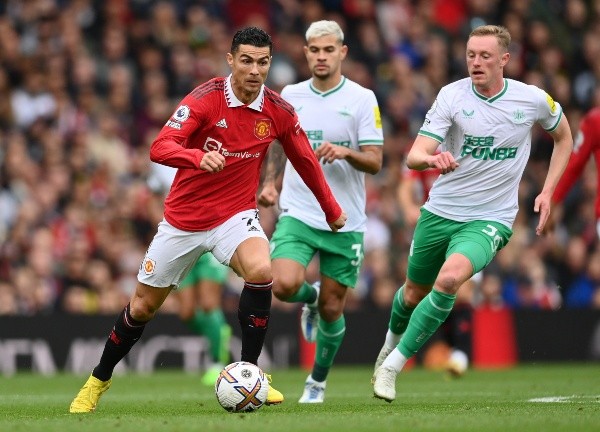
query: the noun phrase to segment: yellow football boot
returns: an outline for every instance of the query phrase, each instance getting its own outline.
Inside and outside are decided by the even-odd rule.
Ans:
[[[86,413],[94,411],[102,394],[108,390],[113,379],[106,381],[101,381],[93,376],[91,375],[72,402],[69,411],[71,413]]]
[[[267,378],[269,385],[268,393],[267,396],[266,405],[273,405],[280,404],[284,401],[284,397],[282,393],[272,387],[271,383],[272,379],[271,375],[267,374],[265,374]]]

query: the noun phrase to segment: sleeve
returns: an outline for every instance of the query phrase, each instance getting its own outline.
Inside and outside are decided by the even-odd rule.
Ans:
[[[150,154],[150,159],[154,162],[175,168],[200,169],[200,163],[204,154],[199,148],[186,148],[185,144],[189,137],[198,129],[202,126],[201,116],[202,104],[198,104],[198,100],[188,95],[181,102],[173,114],[163,127],[156,138],[151,145]]]
[[[531,86],[536,94],[538,117],[538,122],[546,131],[550,132],[556,129],[562,117],[562,108],[560,104],[554,100],[549,94],[535,86]]]
[[[574,148],[566,168],[557,185],[552,198],[553,202],[557,203],[562,202],[583,171],[586,164],[590,157],[593,150],[594,141],[593,136],[593,125],[584,119],[576,136],[574,144]]]
[[[358,145],[382,145],[384,141],[381,116],[380,111],[376,97],[372,91],[367,91],[362,101],[360,109],[360,115],[358,127]]]
[[[429,137],[441,143],[445,140],[446,135],[452,124],[452,118],[451,109],[448,100],[446,88],[442,88],[426,115],[423,125],[417,134]]]
[[[289,125],[282,123],[284,129],[277,138],[282,145],[285,153],[291,164],[298,173],[308,188],[312,191],[324,212],[328,223],[333,222],[339,218],[342,213],[342,211],[325,179],[322,169],[319,163],[304,131],[301,127],[297,116],[294,112],[293,118],[290,116]]]

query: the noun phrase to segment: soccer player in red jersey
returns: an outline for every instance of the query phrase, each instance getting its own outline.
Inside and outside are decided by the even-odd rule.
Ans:
[[[99,363],[70,406],[70,413],[94,412],[101,395],[109,388],[114,368],[141,336],[145,326],[154,316],[172,289],[176,288],[189,270],[203,253],[210,251],[221,262],[231,267],[246,282],[239,301],[238,317],[242,332],[241,360],[256,364],[264,342],[269,319],[272,294],[272,274],[268,241],[259,223],[256,199],[261,166],[270,143],[276,139],[282,144],[288,158],[317,199],[333,232],[345,226],[346,215],[333,196],[313,151],[292,106],[264,85],[271,64],[272,40],[266,32],[253,26],[239,31],[234,36],[227,60],[232,72],[227,78],[215,78],[197,87],[184,98],[151,145],[150,160],[179,169],[165,202],[164,217],[140,267],[136,289],[129,302],[117,319],[107,341]],[[282,403],[283,395],[270,386],[267,404]]]
[[[553,202],[558,203],[562,202],[574,184],[581,175],[586,164],[592,155],[595,159],[597,172],[598,172],[597,178],[598,190],[600,191],[600,106],[592,109],[582,118],[579,129],[574,142],[574,148],[566,168],[556,188],[552,198]],[[595,212],[597,223],[597,231],[599,239],[600,237],[600,192],[596,195],[595,208]]]

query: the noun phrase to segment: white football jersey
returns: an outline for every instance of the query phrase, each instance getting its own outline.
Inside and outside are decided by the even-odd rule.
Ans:
[[[456,221],[491,220],[511,227],[518,211],[518,193],[519,183],[530,154],[532,128],[537,121],[546,131],[553,131],[558,125],[562,116],[562,108],[547,93],[535,86],[510,79],[504,79],[504,87],[500,93],[489,98],[478,93],[468,77],[443,87],[427,114],[419,134],[440,141],[442,151],[450,151],[460,166],[453,172],[439,176],[432,188],[424,208],[439,216]]]
[[[281,93],[282,97],[294,106],[302,126],[314,150],[326,141],[358,151],[362,145],[383,145],[383,136],[380,113],[377,101],[373,92],[342,76],[340,84],[326,92],[321,92],[312,86],[312,80],[286,86]],[[341,231],[365,231],[366,223],[365,205],[366,207],[365,173],[354,168],[345,160],[337,160],[332,163],[322,164],[324,175],[336,199],[349,218]],[[282,191],[280,198],[281,216],[292,216],[317,229],[331,230],[325,220],[323,212],[314,196],[288,160],[285,168]]]

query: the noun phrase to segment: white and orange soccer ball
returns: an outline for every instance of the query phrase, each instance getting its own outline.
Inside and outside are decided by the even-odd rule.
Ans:
[[[249,412],[257,410],[266,402],[269,386],[267,378],[263,371],[257,366],[248,362],[235,362],[225,366],[220,373],[215,385],[215,391],[216,397],[220,405],[226,410],[232,412]]]

